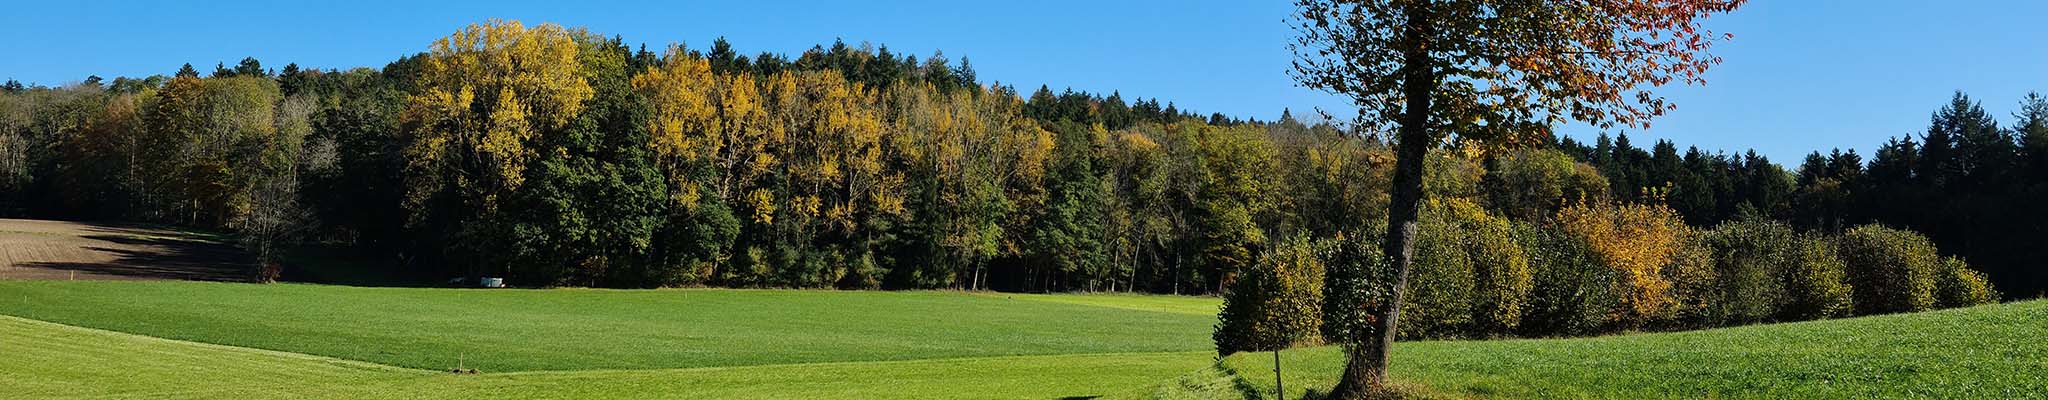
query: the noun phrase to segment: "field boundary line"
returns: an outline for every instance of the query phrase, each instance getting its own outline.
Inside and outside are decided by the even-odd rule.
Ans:
[[[712,371],[759,369],[783,367],[851,366],[864,365],[885,365],[956,362],[993,361],[1080,357],[1097,358],[1107,358],[1121,356],[1139,356],[1211,355],[1213,359],[1213,351],[1175,351],[1173,352],[1121,352],[994,356],[862,361],[803,362],[795,363],[677,368],[555,370],[514,371],[482,374],[496,376],[544,375],[611,374],[625,374],[642,373]]]

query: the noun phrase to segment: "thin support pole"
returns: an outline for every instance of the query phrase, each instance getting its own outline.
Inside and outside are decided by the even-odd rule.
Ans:
[[[1276,377],[1276,398],[1281,399],[1286,399],[1286,392],[1284,389],[1284,378],[1282,375],[1280,352],[1281,351],[1277,349],[1273,351],[1275,369],[1274,370]]]

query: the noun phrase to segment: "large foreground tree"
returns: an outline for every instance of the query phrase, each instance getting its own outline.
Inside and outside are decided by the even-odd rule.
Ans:
[[[1348,273],[1385,270],[1384,297],[1331,293],[1334,299],[1363,299],[1325,308],[1327,322],[1347,349],[1351,360],[1332,395],[1336,398],[1356,398],[1378,392],[1383,386],[1411,259],[1423,189],[1423,168],[1427,150],[1455,137],[1484,149],[1547,138],[1553,125],[1573,120],[1604,128],[1618,126],[1648,127],[1648,121],[1673,107],[1648,89],[1675,81],[1702,84],[1704,71],[1721,61],[1707,52],[1715,42],[1731,37],[1701,28],[1706,17],[1735,10],[1745,0],[1300,0],[1296,2],[1293,76],[1304,86],[1351,97],[1359,108],[1361,129],[1380,131],[1392,124],[1396,154],[1385,239],[1381,248],[1390,268],[1338,268]],[[1332,273],[1329,288],[1346,291],[1358,277]]]

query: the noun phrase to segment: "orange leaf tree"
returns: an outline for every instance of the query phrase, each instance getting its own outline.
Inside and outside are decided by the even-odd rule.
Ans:
[[[1454,135],[1484,145],[1507,145],[1547,137],[1551,125],[1574,119],[1600,127],[1641,126],[1673,107],[1647,89],[1672,82],[1701,83],[1703,73],[1721,60],[1707,52],[1716,41],[1727,37],[1702,28],[1705,18],[1737,9],[1745,0],[1299,0],[1291,22],[1295,29],[1293,75],[1301,85],[1351,97],[1360,110],[1359,123],[1366,130],[1393,126],[1397,153],[1383,250],[1392,265],[1390,298],[1326,307],[1326,323],[1336,324],[1352,358],[1332,397],[1350,398],[1381,389],[1412,252],[1422,194],[1423,161],[1428,150]],[[1356,285],[1333,283],[1325,287],[1339,291]],[[1330,279],[1353,279],[1332,273]]]

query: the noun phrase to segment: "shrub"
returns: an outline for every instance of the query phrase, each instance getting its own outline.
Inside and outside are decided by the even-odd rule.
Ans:
[[[1605,327],[1607,317],[1621,301],[1613,290],[1616,273],[1600,264],[1596,257],[1583,241],[1553,227],[1518,225],[1516,236],[1526,249],[1531,261],[1533,287],[1527,303],[1520,331],[1527,336],[1566,336],[1598,333]]]
[[[1847,315],[1851,306],[1851,288],[1846,281],[1846,266],[1825,238],[1813,235],[1803,235],[1794,242],[1789,268],[1782,272],[1781,280],[1785,295],[1778,314],[1780,319],[1789,321],[1822,319]]]
[[[1705,322],[1710,325],[1738,325],[1762,322],[1776,315],[1778,305],[1784,300],[1784,287],[1779,281],[1780,271],[1793,263],[1793,247],[1796,234],[1791,227],[1782,223],[1758,218],[1746,218],[1724,223],[1705,233],[1702,238],[1713,251],[1715,279]]]
[[[1489,212],[1468,199],[1444,199],[1430,202],[1419,231],[1414,265],[1410,272],[1409,291],[1404,299],[1401,333],[1410,338],[1479,336],[1511,333],[1519,325],[1532,283],[1527,254],[1515,239],[1513,226],[1507,219]]]
[[[1403,338],[1435,338],[1456,337],[1468,331],[1473,319],[1472,297],[1475,280],[1474,267],[1463,245],[1463,233],[1454,218],[1447,213],[1440,201],[1431,201],[1426,207],[1417,231],[1413,258],[1404,295],[1398,333]]]
[[[721,284],[732,287],[759,287],[769,285],[768,278],[774,271],[773,259],[768,250],[758,246],[747,246],[733,262],[720,276]]]
[[[1472,268],[1474,281],[1471,297],[1473,333],[1485,335],[1511,334],[1519,325],[1532,284],[1528,255],[1514,237],[1515,229],[1510,221],[1500,216],[1491,214],[1472,202],[1450,202],[1449,212],[1458,224],[1458,232],[1463,234],[1462,246]]]
[[[1219,354],[1226,355],[1241,351],[1258,351],[1282,349],[1301,342],[1315,342],[1322,323],[1319,308],[1323,299],[1324,253],[1320,245],[1302,235],[1288,239],[1268,252],[1241,274],[1230,286],[1213,335]]]
[[[1600,264],[1614,271],[1614,292],[1618,295],[1622,306],[1607,320],[1624,328],[1638,326],[1647,321],[1664,316],[1671,303],[1671,284],[1660,271],[1683,244],[1683,239],[1691,233],[1675,211],[1661,205],[1621,204],[1602,204],[1582,202],[1559,211],[1556,223],[1561,230],[1583,244]]]
[[[1664,267],[1662,272],[1672,284],[1671,295],[1673,303],[1664,320],[1660,321],[1661,328],[1682,329],[1713,326],[1711,315],[1718,299],[1715,252],[1705,239],[1704,233],[1687,236],[1681,247]]]
[[[1374,310],[1382,309],[1391,297],[1392,268],[1388,259],[1382,254],[1380,237],[1366,236],[1359,239],[1348,239],[1341,233],[1331,243],[1326,264],[1327,269],[1322,298],[1322,337],[1327,342],[1347,344],[1363,343],[1364,339],[1378,333],[1372,329]]]
[[[1845,264],[1856,314],[1865,315],[1930,310],[1935,304],[1936,272],[1940,262],[1935,248],[1928,239],[1916,233],[1873,224],[1848,229],[1838,240],[1837,253]]]
[[[847,261],[846,273],[835,286],[842,289],[875,289],[880,287],[882,278],[887,274],[887,270],[877,264],[875,251],[861,251],[858,255]]]
[[[1937,303],[1939,307],[1945,308],[1964,307],[1995,303],[1999,296],[1983,274],[1971,268],[1966,262],[1959,258],[1949,257],[1941,261],[1937,278]]]

